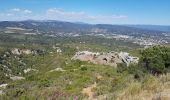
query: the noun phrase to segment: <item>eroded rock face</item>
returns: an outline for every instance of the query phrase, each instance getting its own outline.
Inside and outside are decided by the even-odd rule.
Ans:
[[[80,51],[82,52],[78,52],[72,57],[72,61],[73,60],[88,61],[93,63],[96,64],[108,65],[116,67],[118,63],[126,63],[128,65],[131,63],[138,63],[138,58],[136,57],[129,56],[129,54],[124,52],[119,52],[121,53],[115,52],[101,53],[95,52],[97,53],[93,52],[85,51]]]
[[[15,55],[20,55],[21,54],[19,49],[15,48],[11,50],[11,53]]]
[[[26,55],[31,54],[32,54],[32,51],[27,49],[23,50],[20,51],[24,54],[28,54]]]

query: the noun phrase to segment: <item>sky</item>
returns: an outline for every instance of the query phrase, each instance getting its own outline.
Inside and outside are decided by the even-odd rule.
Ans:
[[[78,22],[83,22],[93,24],[137,24],[158,25],[170,25],[170,0],[0,0],[0,21],[16,21],[32,19],[33,20],[57,20],[61,21]]]

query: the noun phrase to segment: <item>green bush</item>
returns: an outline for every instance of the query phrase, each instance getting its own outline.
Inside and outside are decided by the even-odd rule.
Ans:
[[[83,66],[82,68],[81,66],[81,71],[86,71],[87,69],[87,67]]]
[[[144,50],[141,52],[142,56],[140,60],[140,65],[149,71],[150,73],[155,74],[159,74],[166,73],[170,71],[170,47],[162,46],[153,46],[155,47],[148,48]]]
[[[117,65],[117,72],[119,73],[123,73],[121,72],[127,71],[127,65],[125,63],[121,63]]]
[[[18,97],[22,95],[25,91],[23,88],[15,88],[11,90],[6,93],[7,96]]]
[[[128,67],[128,73],[133,75],[135,79],[138,79],[139,80],[143,78],[145,74],[146,74],[144,69],[142,67],[135,64],[130,64]]]
[[[39,84],[40,89],[42,87],[49,87],[50,85],[50,83],[48,79],[44,78],[42,79],[40,79]]]

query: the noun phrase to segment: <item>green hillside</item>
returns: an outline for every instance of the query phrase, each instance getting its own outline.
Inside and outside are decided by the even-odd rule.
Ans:
[[[41,35],[36,35],[8,34],[0,33],[0,84],[9,84],[4,88],[0,88],[1,92],[0,99],[5,100],[71,100],[94,99],[104,100],[125,99],[137,100],[141,97],[145,99],[156,98],[163,98],[158,94],[168,91],[170,84],[169,85],[170,80],[168,72],[169,72],[170,59],[170,48],[160,46],[147,49],[142,49],[143,47],[132,43],[114,39],[108,39],[100,37],[91,36],[69,37],[52,37]],[[119,52],[122,51],[127,52],[134,56],[141,57],[139,64],[132,64],[127,67],[125,63],[119,64],[117,68],[109,66],[90,63],[77,60],[70,60],[77,51],[83,51],[85,50],[95,52],[108,52],[115,51]],[[25,78],[20,80],[12,80],[9,75],[18,76]],[[23,53],[19,54],[11,52],[16,48]],[[30,51],[32,52],[28,54],[24,53],[24,50]],[[149,59],[150,62],[146,62],[145,59]],[[154,63],[154,62],[162,61],[159,63]],[[62,52],[58,52],[59,48]],[[158,51],[161,50],[162,52]]]

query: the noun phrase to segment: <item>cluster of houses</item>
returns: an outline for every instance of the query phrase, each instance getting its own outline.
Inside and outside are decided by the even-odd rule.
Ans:
[[[115,52],[108,52],[106,53],[102,52],[104,53],[94,52],[84,51],[80,51],[76,53],[72,58],[72,60],[88,61],[89,62],[96,64],[109,65],[115,67],[117,67],[117,64],[120,63],[126,63],[128,65],[132,63],[138,63],[139,58],[137,57],[130,56],[129,53],[125,52],[119,52],[121,53]]]

